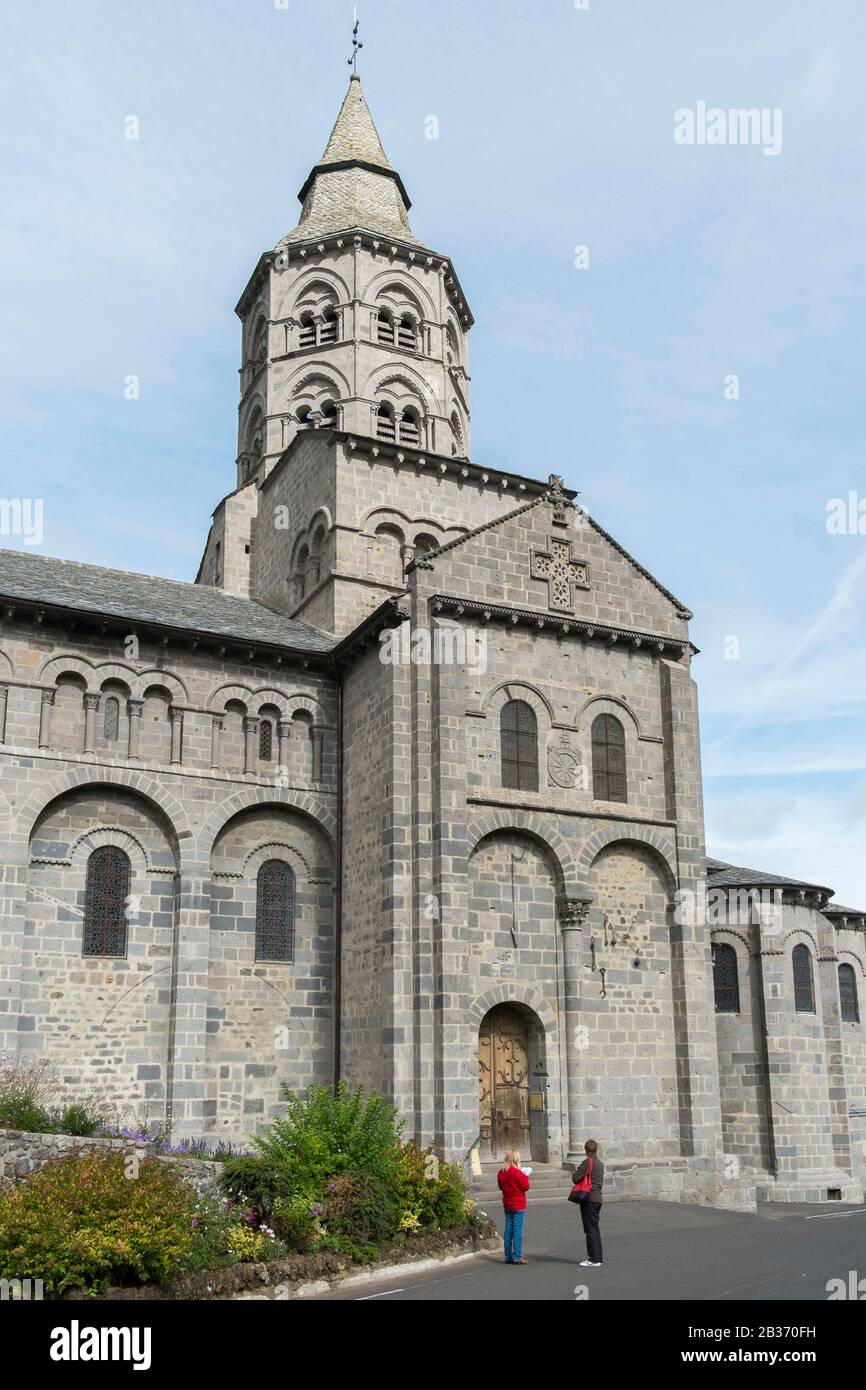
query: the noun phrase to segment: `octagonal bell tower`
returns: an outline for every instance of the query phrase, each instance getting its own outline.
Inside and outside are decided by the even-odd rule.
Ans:
[[[300,430],[330,428],[445,457],[469,457],[470,419],[467,334],[473,320],[449,258],[423,247],[411,230],[408,214],[411,205],[401,178],[387,158],[363,94],[359,77],[354,74],[324,152],[300,189],[301,215],[297,226],[262,257],[236,309],[243,326],[236,485],[264,479]]]

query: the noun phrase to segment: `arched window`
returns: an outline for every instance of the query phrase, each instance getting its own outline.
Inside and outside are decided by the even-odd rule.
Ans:
[[[413,558],[420,559],[441,547],[438,539],[431,534],[423,533],[419,533],[414,537]]]
[[[812,960],[811,953],[806,945],[800,944],[794,947],[792,956],[795,1008],[797,1012],[815,1013],[815,1002]]]
[[[622,802],[627,802],[625,738],[623,726],[613,715],[601,714],[593,721],[591,734],[593,781],[593,795],[596,800]]]
[[[453,325],[449,322],[446,326],[446,355],[447,365],[451,367],[458,363],[460,359],[458,340]]]
[[[294,579],[294,600],[297,604],[305,597],[307,582],[307,573],[309,562],[309,548],[305,543],[301,548],[298,554]]]
[[[717,1013],[739,1013],[740,1009],[737,956],[735,948],[726,943],[714,943],[712,950],[713,980],[714,987],[715,1009]]]
[[[321,406],[321,427],[333,428],[337,428],[337,408],[336,403],[332,400],[325,400]]]
[[[520,700],[511,700],[502,707],[500,718],[501,759],[502,784],[504,788],[538,791],[538,745],[536,716],[530,705]]]
[[[858,992],[854,967],[849,964],[845,963],[839,966],[838,975],[839,979],[840,1009],[842,1022],[860,1023]]]
[[[82,954],[86,956],[125,956],[127,947],[127,920],[126,907],[129,894],[130,876],[130,860],[124,851],[114,846],[108,845],[97,849],[89,856],[86,873],[84,922]]]
[[[386,402],[382,402],[378,407],[376,421],[376,432],[378,437],[393,442],[395,438],[395,426],[393,406]]]
[[[290,866],[281,860],[269,860],[261,866],[257,878],[255,955],[256,961],[293,961],[294,914],[294,875]]]
[[[119,732],[119,714],[120,710],[118,698],[112,696],[105,700],[103,730],[104,738],[109,741],[117,741]]]
[[[417,348],[417,337],[415,321],[410,314],[404,313],[401,318],[398,327],[398,345],[403,348],[414,350]]]
[[[399,430],[400,442],[415,447],[419,447],[421,442],[421,428],[419,412],[415,407],[407,407],[401,415]]]
[[[255,369],[267,360],[267,324],[263,319],[257,326],[252,342],[250,354],[250,364]]]
[[[259,758],[263,761],[270,761],[272,757],[273,743],[273,727],[271,722],[267,719],[262,719],[260,723],[259,732]]]
[[[459,457],[463,457],[464,451],[463,436],[459,418],[455,410],[450,417],[450,422],[452,430],[452,456]]]
[[[323,311],[320,328],[320,336],[319,340],[321,344],[334,343],[337,339],[338,322],[336,310],[333,305],[329,305]]]
[[[394,326],[393,317],[391,313],[388,309],[382,308],[378,310],[377,323],[377,338],[379,343],[390,345],[394,345]]]
[[[314,346],[316,342],[316,328],[313,313],[308,310],[300,317],[299,340],[299,347],[303,348],[307,347]]]

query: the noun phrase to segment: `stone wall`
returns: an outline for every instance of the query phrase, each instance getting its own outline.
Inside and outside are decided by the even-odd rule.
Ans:
[[[196,1158],[161,1154],[156,1144],[138,1145],[127,1139],[50,1134],[0,1129],[0,1179],[19,1182],[51,1163],[72,1155],[80,1158],[91,1153],[122,1152],[130,1156],[154,1158],[179,1165],[184,1176],[200,1195],[216,1190],[221,1169],[220,1163]]]

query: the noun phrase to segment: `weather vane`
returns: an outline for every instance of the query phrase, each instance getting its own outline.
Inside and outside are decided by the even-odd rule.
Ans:
[[[363,47],[363,43],[358,39],[359,24],[360,22],[357,15],[357,8],[355,8],[354,13],[355,20],[353,32],[353,56],[348,60],[348,65],[353,66],[353,75],[357,75],[357,59],[359,50]]]

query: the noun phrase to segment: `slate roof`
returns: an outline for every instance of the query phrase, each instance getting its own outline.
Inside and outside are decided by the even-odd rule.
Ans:
[[[833,895],[833,890],[824,886],[761,871],[736,866],[708,857],[706,863],[708,888],[723,887],[778,887],[801,888]],[[866,918],[866,910],[850,908],[831,901],[821,906],[820,910],[826,917],[843,916],[855,918]]]
[[[833,895],[833,890],[824,885],[819,885],[789,877],[739,866],[734,866],[725,862],[707,858],[706,863],[709,887],[741,887],[776,886],[808,889]]]
[[[411,203],[399,174],[389,162],[364,97],[359,78],[354,74],[322,157],[312,169],[299,194],[302,210],[298,226],[278,243],[278,247],[342,231],[363,229],[417,244],[407,218]]]
[[[372,117],[362,92],[360,78],[353,74],[340,111],[319,164],[323,165],[347,160],[360,161],[379,165],[392,172],[392,167],[386,155]]]
[[[0,548],[0,601],[36,602],[48,609],[99,615],[257,644],[268,644],[308,654],[327,654],[337,646],[337,639],[307,623],[292,619],[269,605],[224,593],[215,587],[160,578],[47,557],[39,554]]]

